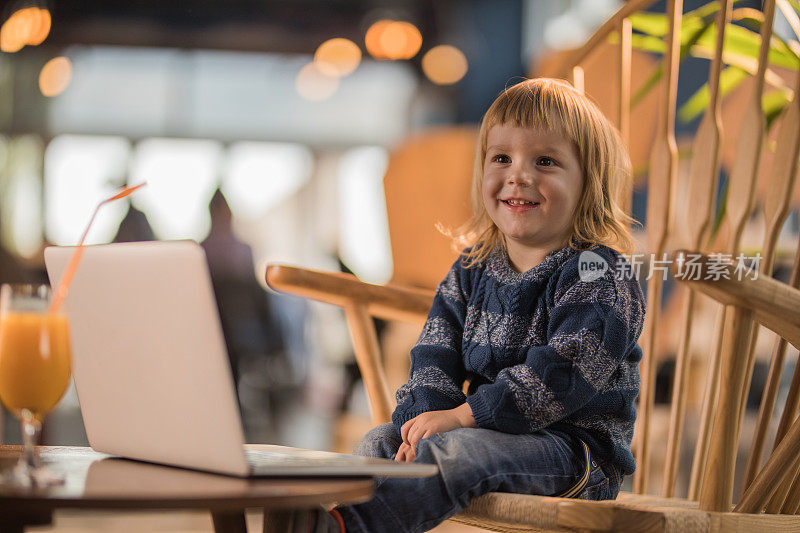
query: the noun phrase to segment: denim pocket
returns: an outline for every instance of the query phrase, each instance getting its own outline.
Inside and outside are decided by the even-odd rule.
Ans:
[[[592,461],[590,478],[584,491],[580,494],[579,498],[589,500],[604,500],[610,498],[609,491],[609,480],[607,476],[600,466],[594,461]]]
[[[580,499],[591,500],[603,500],[608,499],[608,492],[609,482],[607,478],[604,478],[601,482],[595,485],[589,487],[581,494]]]

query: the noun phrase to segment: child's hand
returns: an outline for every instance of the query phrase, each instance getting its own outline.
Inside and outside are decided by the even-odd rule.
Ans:
[[[418,441],[436,434],[464,427],[476,427],[469,404],[465,403],[455,409],[429,412],[423,413],[405,423],[401,428],[401,436],[403,441],[394,460],[409,462],[415,460],[415,452]]]
[[[410,462],[414,460],[415,456],[414,449],[410,447],[407,443],[403,442],[400,446],[396,455],[394,459],[399,462]]]

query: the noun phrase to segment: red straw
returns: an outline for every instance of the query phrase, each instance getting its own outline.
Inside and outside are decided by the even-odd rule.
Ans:
[[[83,253],[85,247],[84,242],[97,215],[100,209],[103,205],[112,201],[126,197],[146,184],[145,182],[132,186],[126,186],[114,195],[100,202],[95,209],[73,254],[51,302],[49,312],[56,313],[65,299]]]

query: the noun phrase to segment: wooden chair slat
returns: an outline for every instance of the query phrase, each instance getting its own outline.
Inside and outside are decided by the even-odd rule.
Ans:
[[[687,195],[684,201],[693,207],[688,213],[688,225],[690,245],[693,249],[701,249],[703,237],[711,227],[714,216],[714,202],[717,189],[721,150],[720,140],[722,132],[720,117],[719,83],[722,66],[722,54],[725,31],[731,16],[731,0],[722,0],[716,20],[717,35],[714,57],[710,66],[708,79],[709,93],[709,104],[698,128],[693,144]],[[681,440],[685,417],[687,392],[686,386],[689,376],[690,359],[689,349],[695,310],[695,294],[690,290],[682,310],[682,323],[675,368],[666,455],[662,484],[662,496],[673,497],[678,467]]]
[[[800,153],[800,98],[794,98],[788,105],[784,113],[778,137],[780,141],[777,146],[773,167],[771,172],[763,208],[766,223],[762,255],[762,271],[771,276],[774,262],[774,254],[777,243],[778,236],[791,207],[791,202],[796,183],[798,164],[798,157]],[[798,73],[795,94],[800,94],[800,73]]]
[[[773,449],[778,445],[785,435],[795,418],[800,407],[800,359],[795,361],[795,368],[784,407],[776,433]],[[795,255],[790,282],[791,286],[796,287],[800,287],[800,243],[798,243],[798,249]]]
[[[792,425],[784,438],[768,460],[765,466],[742,496],[734,509],[734,512],[747,513],[758,513],[765,507],[768,501],[773,495],[778,485],[785,477],[793,478],[795,464],[800,456],[800,420],[796,420]]]
[[[726,315],[724,331],[720,380],[726,384],[719,392],[718,406],[715,412],[714,429],[709,446],[709,458],[705,469],[703,486],[700,492],[700,509],[712,511],[726,511],[731,503],[733,488],[733,474],[738,442],[738,432],[740,425],[738,408],[746,391],[743,387],[748,369],[747,362],[743,363],[741,355],[743,348],[749,346],[753,329],[749,326],[754,319],[774,330],[794,344],[800,344],[800,321],[792,310],[800,307],[800,291],[762,274],[756,276],[737,279],[731,276],[732,264],[725,272],[729,278],[710,279],[707,269],[714,261],[712,257],[702,255],[697,263],[699,270],[686,269],[688,254],[685,250],[675,253],[673,272],[677,279],[725,304],[734,306]]]
[[[372,415],[372,422],[374,426],[391,421],[391,415],[394,408],[394,404],[380,358],[380,350],[373,320],[364,304],[351,304],[344,307],[358,365],[366,388]]]
[[[778,338],[775,343],[770,361],[770,365],[754,432],[747,465],[743,479],[742,490],[746,489],[754,478],[761,463],[766,436],[775,405],[785,360],[787,344],[786,339]],[[795,288],[800,287],[800,245],[795,254],[789,285]],[[790,409],[791,404],[788,400],[782,416],[797,412]],[[793,379],[792,387],[800,387],[800,383],[795,383]],[[781,441],[782,434],[776,440],[776,444]],[[797,397],[796,390],[793,396]]]
[[[689,290],[681,310],[682,319],[675,368],[668,434],[661,493],[664,497],[672,497],[674,493],[674,486],[677,475],[681,441],[685,417],[687,397],[686,384],[689,377],[689,345],[692,329],[696,298],[696,292]]]
[[[597,48],[599,44],[603,43],[611,32],[615,30],[620,20],[628,17],[632,14],[645,9],[655,2],[655,0],[629,0],[613,15],[596,30],[594,34],[579,48],[572,52],[568,60],[564,62],[562,69],[558,74],[558,76],[567,80],[572,67],[579,64],[583,61]]]
[[[741,239],[744,228],[754,208],[756,180],[761,156],[766,125],[761,103],[768,62],[769,45],[772,33],[775,5],[775,0],[764,0],[764,21],[761,27],[761,40],[757,71],[746,112],[740,127],[737,143],[737,156],[730,175],[725,217],[730,229],[730,237],[725,251],[733,255],[739,252]],[[721,305],[717,312],[716,325],[713,348],[708,368],[706,387],[700,416],[698,436],[696,442],[689,485],[689,499],[698,499],[706,462],[714,406],[718,384],[721,342],[725,317],[726,307]]]
[[[713,338],[711,357],[708,367],[707,376],[700,416],[700,421],[690,476],[688,499],[695,501],[699,500],[708,454],[708,445],[712,429],[713,415],[717,405],[719,382],[719,375],[724,327],[728,306],[720,305],[717,310]]]
[[[582,94],[585,92],[584,75],[584,71],[582,67],[575,65],[572,70],[572,83],[576,90]]]
[[[667,4],[669,27],[662,80],[662,98],[657,136],[651,156],[650,173],[648,178],[647,223],[648,248],[654,257],[660,258],[664,252],[668,235],[671,210],[671,198],[677,172],[677,148],[674,135],[674,121],[677,91],[678,58],[683,0],[669,0]],[[650,443],[649,426],[654,403],[655,371],[654,357],[657,344],[658,320],[660,315],[661,293],[663,282],[660,276],[653,276],[648,283],[647,292],[648,307],[645,319],[644,333],[643,360],[641,365],[640,416],[637,421],[639,464],[634,477],[634,492],[641,493],[646,492],[649,469]]]
[[[778,390],[780,383],[788,343],[785,338],[778,337],[775,341],[768,373],[753,435],[749,455],[742,482],[742,493],[752,483],[761,465],[768,427],[775,405]]]
[[[794,478],[784,504],[781,509],[781,514],[788,514],[793,515],[797,514],[800,507],[800,475],[799,477],[796,471]]]
[[[733,474],[738,443],[739,416],[738,407],[740,405],[746,370],[744,365],[740,364],[739,355],[749,344],[751,331],[749,327],[753,319],[753,312],[742,307],[735,307],[726,314],[720,369],[720,381],[726,385],[720,388],[718,404],[714,419],[714,429],[710,438],[708,458],[701,488],[699,503],[701,509],[711,511],[726,511],[730,509],[733,492]]]
[[[778,237],[789,212],[794,191],[800,153],[800,98],[794,98],[785,111],[779,134],[781,141],[778,145],[763,208],[764,217],[766,224],[762,247],[763,252],[759,271],[771,276],[773,270]],[[751,324],[751,340],[746,353],[747,362],[744,389],[749,391],[755,360],[755,348],[759,332],[757,325]],[[767,419],[758,421],[754,437],[761,440],[759,433],[766,431]],[[740,412],[740,419],[744,417],[746,396],[741,397]],[[798,73],[794,94],[800,94],[800,73]],[[762,396],[762,402],[765,400],[774,402],[774,398],[770,399]],[[768,393],[776,394],[778,388],[774,388]],[[780,357],[780,352],[774,352],[773,356]],[[758,455],[760,450],[750,450]],[[755,458],[747,460],[755,462]]]
[[[783,480],[777,480],[772,482],[777,485],[777,487],[766,505],[765,512],[769,514],[780,514],[792,485],[792,479],[797,477],[798,473],[800,473],[800,457],[796,457],[793,465],[789,467],[789,468],[792,473]]]
[[[620,42],[619,47],[619,87],[618,110],[618,126],[623,143],[626,147],[630,147],[630,114],[631,80],[632,36],[632,26],[629,18],[622,18],[619,25]],[[633,175],[620,192],[619,205],[626,214],[631,214],[633,187]]]
[[[775,0],[764,0],[764,20],[760,31],[761,42],[759,50],[758,68],[754,81],[753,88],[744,117],[739,129],[735,163],[731,170],[725,216],[731,228],[729,242],[726,252],[733,254],[738,253],[742,232],[754,209],[756,179],[762,152],[766,123],[762,107],[762,98],[764,86],[764,79],[768,63],[769,44],[771,40],[775,7]]]
[[[795,416],[800,408],[800,364],[800,360],[796,360],[795,364],[795,368],[782,414],[776,432],[773,449],[777,446],[785,435]]]

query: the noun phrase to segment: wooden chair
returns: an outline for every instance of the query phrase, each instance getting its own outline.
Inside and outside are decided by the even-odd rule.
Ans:
[[[647,251],[657,259],[668,258],[680,291],[686,290],[666,444],[652,442],[655,367],[653,357],[659,331],[663,278],[657,275],[648,279],[645,330],[640,342],[643,349],[635,451],[637,462],[633,493],[621,493],[616,500],[600,502],[511,494],[493,493],[477,498],[454,520],[496,531],[581,530],[620,531],[800,531],[800,418],[800,364],[796,368],[771,453],[763,465],[763,450],[776,399],[788,342],[800,348],[800,247],[796,253],[789,284],[772,279],[777,239],[791,206],[800,154],[800,98],[795,98],[784,113],[777,149],[761,206],[765,227],[758,272],[737,280],[736,267],[725,259],[740,253],[742,234],[756,204],[756,185],[765,129],[761,104],[776,0],[765,0],[761,48],[747,111],[739,130],[732,134],[738,139],[737,157],[730,176],[722,242],[707,244],[714,211],[721,138],[719,85],[724,27],[732,15],[731,0],[720,1],[717,42],[709,73],[710,102],[694,140],[689,185],[684,198],[673,198],[678,164],[674,125],[682,0],[667,1],[668,20],[656,138],[653,144],[648,182]],[[390,284],[381,287],[364,283],[352,276],[313,271],[289,266],[269,265],[265,279],[272,288],[340,306],[345,312],[372,409],[373,423],[388,421],[394,404],[380,362],[378,341],[372,323],[371,316],[423,325],[432,301],[433,291]],[[686,409],[686,387],[690,339],[699,332],[693,327],[698,300],[708,298],[719,307],[687,499],[673,496]],[[563,64],[562,74],[583,90],[581,64],[612,31],[620,32],[620,111],[617,119],[622,132],[629,131],[630,59],[631,27],[626,18],[648,7],[653,0],[630,0]],[[735,466],[746,400],[754,363],[754,345],[761,325],[779,335],[774,351],[739,499],[733,506]],[[677,201],[692,204],[685,221],[687,245],[676,252],[670,245],[675,229],[671,214]],[[648,494],[652,447],[663,446],[667,450],[660,494]],[[621,192],[624,203],[631,189]],[[800,94],[800,80],[794,94]]]

